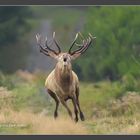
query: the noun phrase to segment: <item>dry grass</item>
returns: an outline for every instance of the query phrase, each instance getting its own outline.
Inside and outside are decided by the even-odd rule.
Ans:
[[[87,120],[83,123],[79,121],[78,123],[75,123],[71,120],[70,120],[68,116],[62,116],[60,115],[58,119],[54,121],[53,117],[47,116],[45,116],[41,114],[34,114],[27,111],[16,112],[11,110],[7,108],[7,109],[2,110],[0,114],[0,132],[6,134],[55,134],[53,135],[59,134],[57,135],[62,134],[66,135],[71,134],[69,135],[77,134],[81,135],[86,134],[139,134],[140,132],[140,114],[136,114],[132,116],[127,117],[123,116],[119,117],[112,117],[94,118]]]
[[[6,110],[2,110],[0,114],[0,127],[3,131],[4,132],[18,134],[88,134],[88,130],[80,123],[77,123],[77,124],[71,120],[67,117],[63,116],[64,117],[60,116],[59,119],[55,120],[51,117],[47,117],[39,114],[33,114],[26,111],[27,112],[22,111],[20,112],[16,112],[9,109],[4,109]]]
[[[18,71],[17,70],[15,74],[19,77],[28,82],[31,82],[35,80],[35,76],[31,73],[27,71],[19,70]]]
[[[92,129],[92,134],[140,134],[140,114],[138,114],[140,113],[129,116],[125,117],[127,116],[113,117],[106,117],[98,118],[96,117],[87,122],[87,126],[91,129]]]
[[[45,77],[42,73],[38,72],[34,75],[25,71],[20,71],[16,73],[18,79],[12,77],[10,83],[8,78],[4,83],[6,84],[0,86],[0,134],[83,134],[140,134],[140,110],[139,112],[140,104],[140,93],[137,91],[124,91],[122,87],[118,82],[112,83],[107,81],[99,83],[93,84],[81,83],[80,91],[80,100],[81,106],[86,118],[85,122],[80,121],[76,124],[70,119],[65,109],[60,106],[59,113],[60,117],[56,120],[53,119],[52,114],[54,110],[54,101],[52,104],[50,99],[46,96],[42,86],[44,82],[42,79]],[[10,86],[12,81],[15,85],[11,88],[6,88],[7,82]],[[72,104],[69,106],[73,108]],[[46,109],[42,111],[43,107]]]

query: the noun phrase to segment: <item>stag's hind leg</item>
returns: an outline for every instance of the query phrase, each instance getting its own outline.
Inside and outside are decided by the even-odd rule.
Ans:
[[[67,104],[65,100],[61,99],[61,102],[63,106],[67,109],[68,113],[72,120],[72,113]]]
[[[48,89],[49,90],[47,90],[50,96],[54,99],[56,103],[56,107],[54,113],[54,118],[57,118],[58,116],[58,110],[59,104],[59,100],[55,93]]]
[[[80,106],[79,99],[79,88],[77,86],[76,91],[76,103],[78,107],[80,114],[80,118],[83,122],[85,119],[85,118]]]

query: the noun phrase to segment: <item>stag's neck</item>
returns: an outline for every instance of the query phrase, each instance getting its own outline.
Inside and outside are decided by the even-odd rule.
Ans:
[[[58,83],[59,84],[63,86],[69,86],[72,82],[72,66],[70,65],[66,66],[62,66],[58,64],[57,64],[55,68],[55,74],[56,80]]]

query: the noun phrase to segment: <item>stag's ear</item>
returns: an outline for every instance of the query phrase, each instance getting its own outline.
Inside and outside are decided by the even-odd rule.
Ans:
[[[80,53],[76,53],[72,55],[71,56],[71,60],[75,60],[77,58],[82,54]]]

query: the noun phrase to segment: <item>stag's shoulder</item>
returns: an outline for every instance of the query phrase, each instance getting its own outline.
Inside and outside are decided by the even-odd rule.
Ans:
[[[46,79],[45,83],[45,87],[50,88],[53,86],[54,86],[55,82],[55,70],[53,70],[48,76]]]
[[[73,77],[77,84],[78,82],[79,84],[79,80],[77,75],[73,70],[72,73]]]

